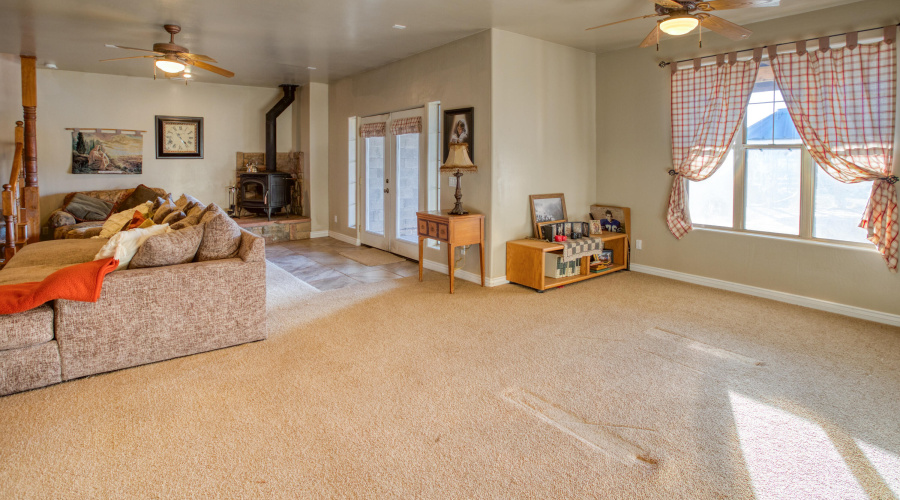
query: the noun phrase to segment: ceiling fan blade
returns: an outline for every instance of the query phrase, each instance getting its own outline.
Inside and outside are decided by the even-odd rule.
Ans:
[[[177,57],[187,59],[198,60],[206,62],[214,63],[219,62],[214,59],[208,56],[200,54],[196,54],[184,52],[175,53]]]
[[[683,9],[684,7],[679,3],[672,0],[650,0],[651,2],[666,8],[677,9]]]
[[[661,34],[658,23],[656,26],[650,33],[641,43],[638,48],[643,48],[658,44],[657,43]]]
[[[116,58],[100,60],[99,62],[105,62],[131,59],[154,58],[158,56],[152,55],[146,55],[144,56],[135,56]]]
[[[600,28],[613,25],[630,21],[642,19],[650,17],[657,17],[659,14],[651,14],[649,15],[641,16],[609,23],[585,29],[586,31]]]
[[[701,27],[707,28],[732,40],[741,40],[750,36],[752,31],[743,27],[726,20],[719,17],[708,14],[702,17],[698,15],[701,20]]]
[[[697,8],[703,11],[724,10],[741,8],[760,7],[774,7],[779,6],[781,0],[714,0],[707,2],[702,2],[697,4]]]
[[[155,54],[166,55],[164,54],[153,50],[137,48],[122,46],[111,44],[106,44],[106,47],[123,49],[130,50],[142,51],[147,52],[151,52]]]
[[[186,63],[211,72],[230,78],[234,76],[233,72],[205,63],[201,61],[194,60],[190,60],[185,62]]]

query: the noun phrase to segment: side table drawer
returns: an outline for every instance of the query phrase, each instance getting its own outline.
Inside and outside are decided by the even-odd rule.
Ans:
[[[418,222],[418,231],[419,235],[435,239],[446,241],[449,239],[449,230],[448,225],[443,223],[429,220],[424,220],[420,219]]]

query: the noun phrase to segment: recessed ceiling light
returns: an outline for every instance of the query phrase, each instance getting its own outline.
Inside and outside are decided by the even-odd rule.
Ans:
[[[406,25],[396,24],[391,27],[399,30],[406,29]]]
[[[312,66],[308,66],[308,68],[306,69],[311,70],[316,70],[317,68]]]

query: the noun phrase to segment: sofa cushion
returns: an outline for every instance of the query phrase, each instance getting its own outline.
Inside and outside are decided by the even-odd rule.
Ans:
[[[3,270],[0,274],[0,285],[8,285],[43,281],[46,277],[62,268],[72,264],[61,265],[57,264],[55,265],[36,265]]]
[[[191,203],[199,203],[199,200],[189,195],[184,194],[183,193],[175,203],[176,207],[180,210],[186,212],[185,208]]]
[[[171,200],[167,200],[154,210],[152,210],[152,216],[154,223],[159,224],[163,223],[166,217],[172,213],[177,211],[175,204]]]
[[[0,351],[0,383],[0,396],[54,384],[61,382],[61,357],[56,341],[50,341],[41,344],[15,349]]]
[[[113,208],[113,204],[103,200],[85,195],[77,192],[63,208],[63,210],[72,215],[78,222],[105,220],[110,214]]]
[[[148,214],[152,203],[147,202],[134,208],[122,211],[112,215],[105,222],[99,236],[101,238],[110,238],[126,227],[131,222],[135,211],[139,211],[144,215]]]
[[[136,189],[115,208],[119,211],[130,209],[149,201],[153,202],[159,197],[155,190],[144,185],[140,184],[135,188]]]
[[[188,216],[196,215],[199,219],[206,210],[207,206],[202,203],[198,202],[193,204],[189,210],[184,213]]]
[[[182,220],[186,217],[185,213],[181,211],[175,210],[170,213],[163,219],[162,223],[164,223],[172,225]]]
[[[100,232],[102,229],[103,221],[91,221],[70,226],[60,227],[55,230],[56,234],[54,239],[79,239],[90,238],[94,236],[99,236]]]
[[[53,340],[54,334],[53,328],[54,316],[53,310],[48,304],[16,314],[0,315],[0,350],[15,349],[43,343]]]
[[[200,218],[196,214],[192,216],[188,216],[180,220],[172,225],[172,230],[179,230],[188,227],[196,225],[200,223]]]
[[[106,242],[105,240],[95,239],[65,239],[40,242],[26,245],[19,250],[0,273],[0,276],[12,269],[36,266],[49,266],[57,268],[91,261],[95,255]]]
[[[151,237],[147,239],[137,252],[129,265],[129,269],[156,267],[189,263],[193,260],[204,235],[204,225],[196,225],[187,228]]]
[[[219,209],[215,211],[209,211],[204,217],[209,219],[203,224],[205,229],[203,239],[197,252],[195,261],[204,261],[224,259],[237,257],[241,243],[241,228],[223,210]]]
[[[94,260],[98,260],[110,257],[113,257],[120,262],[116,270],[120,270],[127,269],[130,262],[144,242],[152,236],[164,233],[169,231],[169,226],[165,224],[160,225],[155,225],[145,229],[134,229],[117,233],[111,238],[106,243],[95,255]]]

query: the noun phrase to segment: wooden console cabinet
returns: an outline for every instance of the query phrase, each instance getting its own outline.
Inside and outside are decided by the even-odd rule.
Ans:
[[[540,291],[601,276],[625,269],[628,265],[628,235],[623,233],[603,233],[600,237],[604,243],[604,249],[613,250],[613,266],[597,273],[592,273],[589,268],[589,257],[583,257],[581,264],[581,273],[573,276],[558,278],[545,277],[545,253],[551,252],[561,254],[563,249],[562,244],[528,239],[515,240],[507,242],[507,280],[511,282],[526,286]]]

